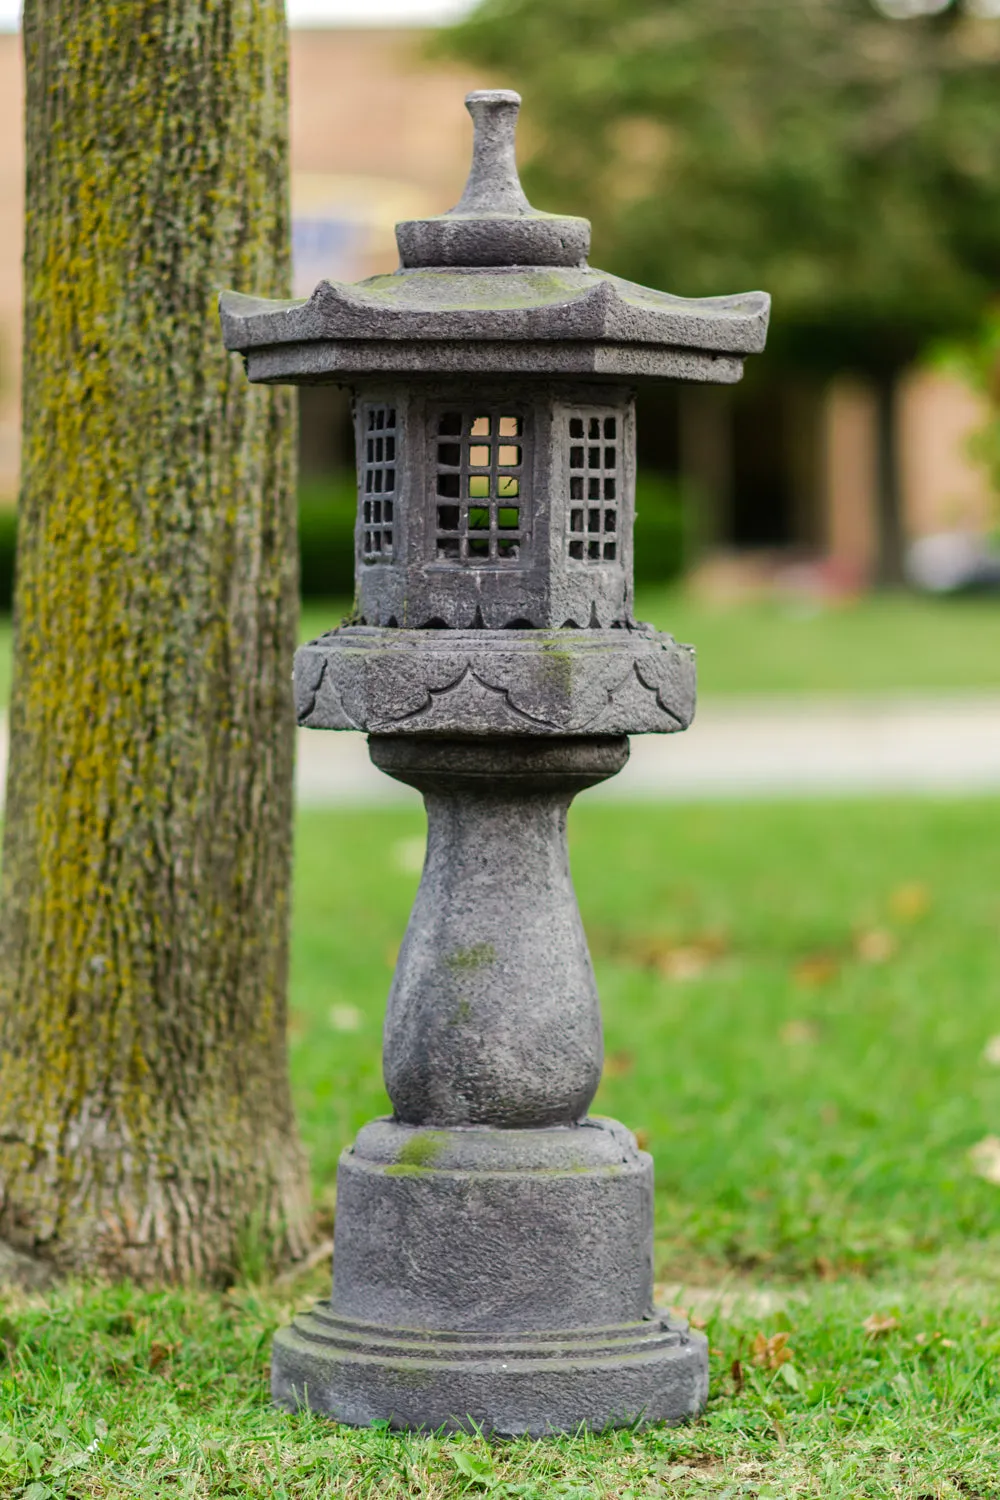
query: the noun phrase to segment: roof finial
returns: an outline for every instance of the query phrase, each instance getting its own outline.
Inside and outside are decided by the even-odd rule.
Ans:
[[[531,206],[520,185],[515,156],[515,129],[521,98],[511,90],[483,90],[470,93],[465,102],[474,123],[473,155],[469,177],[458,205],[441,215],[398,223],[395,230],[402,268],[550,266],[585,267],[590,241],[590,225],[586,219],[540,212]]]
[[[512,90],[478,90],[467,95],[465,103],[474,123],[473,158],[467,183],[454,213],[492,213],[513,214],[533,212],[520,184],[515,153],[515,132],[521,96]]]

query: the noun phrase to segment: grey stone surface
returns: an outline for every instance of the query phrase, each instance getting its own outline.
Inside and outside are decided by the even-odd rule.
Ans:
[[[685,729],[694,717],[695,667],[692,651],[660,633],[622,630],[504,631],[420,631],[350,627],[333,632],[297,650],[295,663],[296,706],[300,725],[325,729],[359,729],[377,734],[488,736],[667,733]]]
[[[520,98],[511,91],[478,91],[465,101],[476,124],[472,168],[461,202],[449,213],[397,225],[401,270],[350,286],[321,282],[309,300],[281,302],[225,292],[219,305],[226,347],[247,354],[250,379],[265,381],[344,379],[376,372],[456,371],[561,372],[625,377],[651,376],[727,382],[740,377],[742,356],[764,348],[770,299],[762,292],[706,299],[687,299],[633,284],[587,266],[591,227],[585,219],[541,213],[528,203],[517,176],[513,134]]]
[[[547,270],[518,266],[475,271],[397,271],[350,286],[322,281],[307,301],[276,302],[233,292],[223,292],[220,305],[226,347],[242,353],[269,347],[303,348],[318,341],[355,341],[368,346],[384,346],[384,369],[395,370],[393,346],[459,343],[473,339],[487,348],[464,347],[463,358],[487,361],[500,357],[494,343],[543,344],[542,357],[550,361],[561,344],[630,346],[742,356],[760,351],[766,339],[770,303],[763,292],[704,299],[687,299],[641,287],[594,268]]]
[[[473,389],[439,379],[434,385],[369,385],[359,389],[355,410],[360,501],[355,543],[358,613],[363,624],[422,629],[432,624],[492,631],[522,627],[630,625],[632,614],[632,543],[635,478],[634,402],[621,388],[568,382],[521,382],[513,392],[508,384],[484,381]]]
[[[541,213],[531,207],[520,185],[515,156],[515,128],[521,98],[511,90],[474,91],[465,100],[475,126],[472,167],[460,201],[450,212],[429,219],[401,222],[395,230],[403,267],[448,266],[472,267],[519,264],[538,266],[572,266],[585,264],[590,245],[590,223],[585,219]]]
[[[423,875],[390,993],[384,1040],[384,1072],[395,1115],[365,1127],[339,1164],[332,1298],[277,1335],[271,1385],[279,1404],[308,1405],[345,1421],[436,1429],[476,1426],[501,1434],[534,1433],[645,1420],[680,1420],[699,1411],[708,1390],[705,1341],[653,1309],[652,1160],[620,1124],[587,1117],[602,1062],[600,1008],[568,866],[566,811],[573,794],[616,773],[628,756],[625,737],[443,739],[393,734],[370,738],[371,758],[387,773],[423,790],[430,828]]]
[[[438,1431],[480,1431],[501,1436],[536,1436],[653,1422],[677,1423],[700,1413],[708,1395],[707,1344],[703,1334],[678,1330],[663,1316],[590,1335],[562,1330],[545,1338],[516,1335],[452,1339],[429,1330],[401,1331],[393,1338],[378,1328],[337,1319],[321,1304],[275,1335],[271,1390],[277,1404],[291,1410],[304,1406],[355,1426],[386,1420],[392,1428]]]
[[[340,1161],[333,1297],[277,1336],[273,1366],[273,1394],[283,1405],[307,1404],[352,1423],[388,1420],[394,1425],[456,1428],[475,1424],[498,1433],[535,1432],[646,1419],[677,1420],[696,1413],[706,1394],[705,1349],[700,1336],[652,1306],[652,1162],[616,1122],[591,1119],[570,1127],[525,1130],[412,1128],[391,1119],[370,1123]]]
[[[353,384],[384,372],[418,375],[445,372],[454,375],[503,373],[510,376],[544,375],[552,372],[630,382],[645,379],[671,379],[691,383],[736,384],[743,376],[743,360],[737,356],[645,344],[544,343],[525,339],[484,346],[453,341],[400,342],[320,340],[250,348],[244,360],[250,381],[266,384]]]
[[[394,1118],[367,1126],[340,1161],[332,1297],[276,1336],[272,1370],[274,1398],[352,1422],[536,1433],[643,1420],[679,1420],[700,1410],[707,1396],[706,1342],[652,1308],[652,1163],[622,1126],[587,1118],[603,1065],[600,1006],[569,870],[565,817],[573,795],[614,775],[627,761],[629,733],[683,730],[694,714],[693,652],[634,622],[635,381],[647,377],[732,382],[766,337],[769,302],[765,294],[687,301],[588,268],[589,223],[534,210],[521,191],[513,146],[518,96],[493,90],[468,97],[476,132],[470,181],[451,213],[398,225],[401,270],[349,288],[322,283],[308,301],[277,303],[226,293],[220,304],[225,346],[243,354],[251,380],[349,383],[354,397],[358,475],[355,608],[350,624],[300,649],[294,671],[299,722],[316,728],[369,730],[372,762],[423,793],[430,822],[425,867],[388,999],[382,1062]]]
[[[566,838],[566,812],[574,793],[620,770],[628,754],[625,738],[585,740],[451,742],[387,737],[369,741],[374,764],[423,791],[428,814],[428,842],[423,874],[397,964],[386,1013],[383,1061],[386,1086],[399,1120],[414,1124],[526,1127],[573,1123],[584,1116],[599,1082],[603,1054],[599,1000],[570,876]]]
[[[616,1161],[592,1160],[601,1154],[586,1138],[604,1134],[600,1120],[565,1129],[532,1131],[413,1129],[394,1121],[379,1122],[378,1155],[395,1135],[393,1164],[370,1160],[365,1131],[343,1156],[339,1169],[332,1311],[339,1317],[370,1322],[386,1330],[424,1327],[456,1333],[517,1331],[518,1335],[562,1329],[579,1332],[638,1322],[652,1315],[653,1229],[651,1207],[652,1161],[619,1126],[613,1130]],[[494,1156],[471,1160],[460,1139],[485,1136]],[[534,1165],[522,1139],[505,1146],[506,1136],[542,1135],[547,1151],[536,1150]],[[460,1144],[450,1153],[464,1165],[448,1163],[449,1146],[456,1136]]]

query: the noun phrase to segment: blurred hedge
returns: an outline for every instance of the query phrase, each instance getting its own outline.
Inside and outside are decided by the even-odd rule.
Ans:
[[[327,478],[306,480],[300,487],[299,529],[302,596],[308,598],[350,595],[353,591],[354,522],[356,498],[354,473],[347,472]],[[642,475],[637,486],[637,519],[635,535],[635,578],[642,583],[664,582],[680,572],[683,562],[683,508],[677,487],[654,475]],[[11,608],[16,534],[16,511],[0,506],[0,611],[7,612]]]
[[[17,523],[15,510],[12,506],[0,505],[0,612],[6,613],[10,611],[12,602]]]

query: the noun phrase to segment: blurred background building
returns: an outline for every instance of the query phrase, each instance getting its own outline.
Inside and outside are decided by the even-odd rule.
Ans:
[[[873,391],[858,379],[824,383],[768,377],[765,358],[761,376],[734,390],[672,390],[640,397],[640,461],[643,469],[650,572],[674,568],[678,551],[726,589],[760,568],[803,566],[812,570],[818,588],[848,592],[872,579],[877,549],[877,409]],[[461,66],[431,60],[421,29],[340,27],[292,31],[293,252],[296,295],[306,296],[321,278],[352,280],[396,267],[393,226],[397,219],[442,211],[458,200],[468,163],[471,127],[460,102],[465,92],[496,80]],[[907,541],[942,532],[986,533],[995,506],[987,474],[969,455],[969,438],[987,420],[983,400],[958,378],[929,368],[914,368],[903,378],[897,410],[902,520]],[[18,483],[19,412],[20,268],[23,199],[21,38],[0,34],[0,503],[13,505]],[[305,509],[346,504],[353,457],[347,401],[337,389],[316,387],[301,390],[301,466]],[[329,559],[332,577],[314,576],[312,592],[337,592],[351,570]],[[683,514],[680,534],[665,521],[656,531],[655,511],[672,500]]]

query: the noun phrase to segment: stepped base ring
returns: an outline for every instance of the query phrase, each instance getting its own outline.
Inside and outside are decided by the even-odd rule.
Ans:
[[[698,1414],[706,1403],[708,1383],[707,1340],[661,1311],[642,1322],[615,1327],[526,1333],[522,1335],[393,1329],[338,1318],[325,1301],[276,1334],[272,1362],[272,1393],[276,1404],[288,1410],[306,1408],[358,1428],[382,1420],[392,1428],[431,1431],[482,1431],[500,1436],[535,1435],[659,1422],[677,1423]]]

